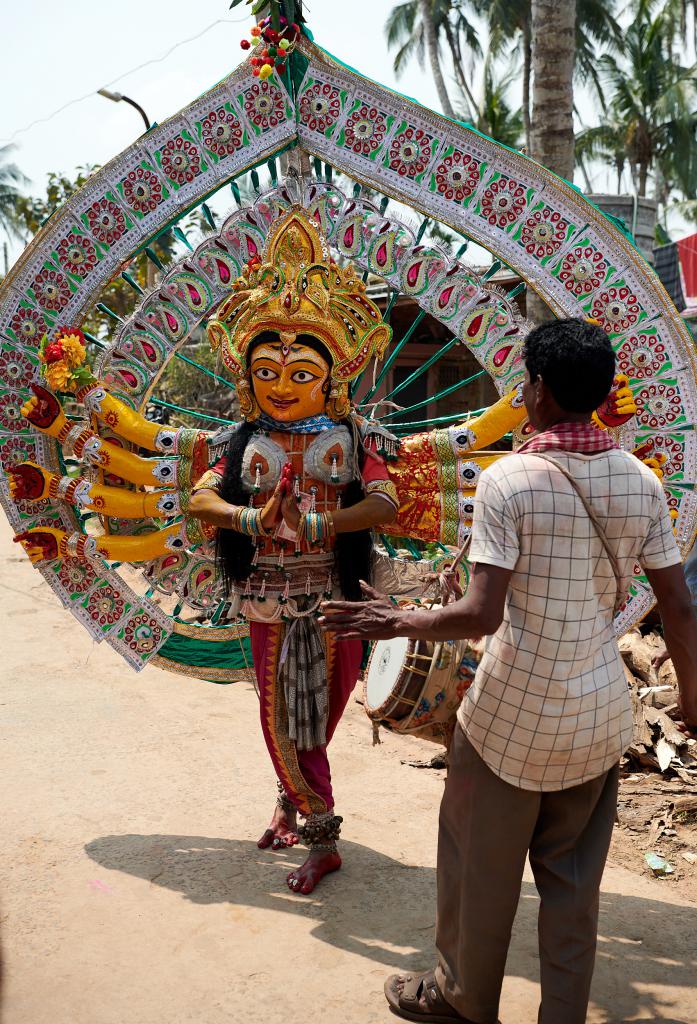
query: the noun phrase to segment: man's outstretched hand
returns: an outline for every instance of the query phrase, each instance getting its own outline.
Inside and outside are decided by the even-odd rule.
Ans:
[[[321,606],[321,615],[319,622],[323,629],[330,632],[343,639],[351,639],[356,638],[370,640],[390,639],[400,635],[399,625],[402,613],[388,598],[363,581],[360,581],[360,586],[367,600],[360,602],[338,601],[326,601]]]

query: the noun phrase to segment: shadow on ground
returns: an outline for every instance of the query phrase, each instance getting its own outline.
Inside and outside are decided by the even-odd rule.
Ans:
[[[367,847],[342,840],[343,870],[325,880],[310,898],[292,895],[285,886],[285,875],[305,858],[301,848],[275,854],[259,851],[252,841],[194,836],[160,835],[113,835],[95,839],[84,847],[89,857],[106,869],[120,871],[173,891],[198,904],[228,903],[301,915],[317,921],[311,934],[317,939],[390,968],[414,970],[431,966],[434,960],[435,870],[429,867],[408,865]],[[666,1016],[666,987],[697,988],[697,908],[606,892],[601,895],[600,935],[592,998],[609,1024],[694,1024],[685,1017]],[[506,974],[538,982],[539,972],[536,938],[538,902],[535,886],[525,882]],[[663,989],[660,1003],[653,992],[655,985]],[[670,934],[673,948],[668,948],[665,936]]]

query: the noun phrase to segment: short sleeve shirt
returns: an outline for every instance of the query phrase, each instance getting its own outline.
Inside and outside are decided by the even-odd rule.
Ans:
[[[485,654],[457,715],[469,739],[488,766],[505,781],[524,789],[543,791],[569,788],[601,775],[617,762],[631,740],[632,722],[627,685],[613,627],[616,581],[608,556],[574,488],[559,470],[532,453],[506,456],[483,472],[477,486],[470,560],[513,570],[503,620],[497,632],[487,640]],[[593,456],[554,451],[553,458],[569,470],[597,516],[618,559],[625,592],[639,562],[644,568],[658,569],[681,563],[663,490],[656,476],[634,456],[619,449]]]

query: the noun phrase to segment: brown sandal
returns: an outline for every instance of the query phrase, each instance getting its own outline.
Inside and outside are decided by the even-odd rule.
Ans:
[[[456,1021],[462,1024],[475,1024],[461,1015],[445,1000],[438,988],[433,970],[416,975],[392,975],[386,980],[384,990],[391,1011],[396,1015],[409,1021],[426,1024],[451,1024]],[[427,1007],[425,1011],[419,1001],[422,994]]]

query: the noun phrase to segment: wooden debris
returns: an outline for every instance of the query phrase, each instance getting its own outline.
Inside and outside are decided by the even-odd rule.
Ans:
[[[653,663],[655,657],[664,649],[661,637],[653,632],[643,637],[639,629],[634,629],[620,639],[619,643],[632,705],[633,737],[628,756],[633,766],[661,773],[678,779],[687,785],[697,787],[697,742],[679,729],[675,720],[679,718],[679,696],[675,671],[669,659],[656,669]]]

